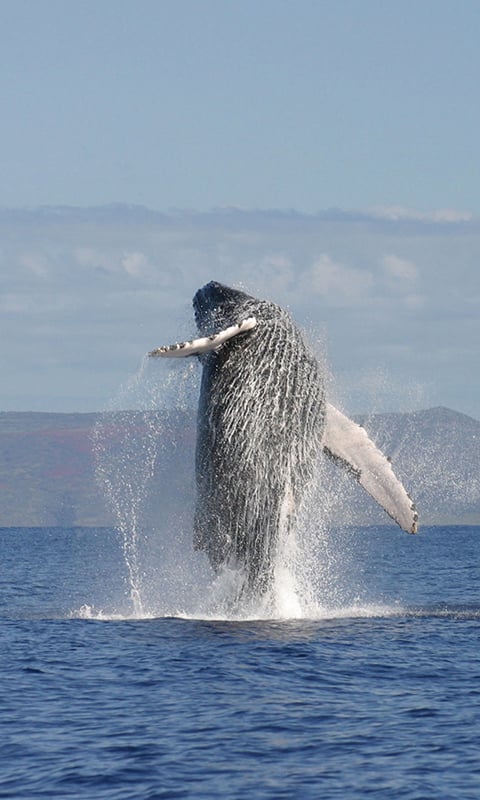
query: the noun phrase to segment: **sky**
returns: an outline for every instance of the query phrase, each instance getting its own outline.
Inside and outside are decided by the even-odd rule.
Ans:
[[[135,0],[0,0],[0,324],[0,347],[4,376],[0,391],[0,410],[99,410],[132,371],[146,349],[173,339],[191,323],[190,299],[197,286],[212,278],[233,283],[284,305],[326,345],[339,396],[357,412],[443,404],[480,418],[479,335],[480,106],[478,102],[480,6],[477,1],[283,0]],[[159,213],[147,215],[137,205]]]
[[[480,8],[477,0],[240,0],[4,0],[0,1],[1,171],[1,206],[64,204],[84,206],[115,202],[139,203],[155,209],[236,206],[244,208],[291,208],[309,213],[333,207],[345,209],[396,204],[426,210],[449,207],[479,212],[480,108],[478,101]]]
[[[226,211],[163,214],[139,207],[117,205],[88,209],[68,208],[0,212],[0,261],[3,289],[0,299],[0,351],[3,367],[0,395],[0,410],[93,411],[103,410],[139,370],[145,353],[156,347],[195,336],[191,299],[197,288],[212,278],[285,306],[305,332],[322,361],[326,360],[330,399],[349,412],[401,411],[444,405],[480,419],[480,380],[478,370],[480,335],[480,218],[383,210],[361,214],[333,211],[313,216],[296,212]],[[171,370],[180,377],[179,361],[156,360],[151,363],[152,379],[168,384]]]

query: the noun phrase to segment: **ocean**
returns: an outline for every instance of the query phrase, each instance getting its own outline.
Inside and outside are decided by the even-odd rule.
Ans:
[[[419,536],[408,536],[393,526],[337,529],[319,542],[317,560],[308,567],[317,575],[303,604],[277,604],[273,610],[223,608],[215,585],[193,565],[191,572],[145,539],[133,594],[131,555],[119,531],[106,529],[0,529],[0,690],[1,718],[0,798],[66,798],[154,800],[158,798],[313,799],[477,800],[480,793],[480,527],[423,527]]]

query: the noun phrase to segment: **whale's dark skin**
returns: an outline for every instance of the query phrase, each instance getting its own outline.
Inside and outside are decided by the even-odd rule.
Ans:
[[[321,445],[325,421],[325,394],[320,367],[288,313],[273,303],[258,300],[244,293],[211,281],[196,293],[193,303],[199,334],[208,335],[253,316],[258,322],[253,329],[228,341],[217,350],[200,356],[203,368],[198,413],[196,457],[196,486],[197,490],[194,532],[194,547],[205,551],[215,569],[227,565],[244,567],[247,587],[254,593],[265,591],[271,581],[274,557],[280,531],[284,531],[293,523],[307,486],[313,476]]]

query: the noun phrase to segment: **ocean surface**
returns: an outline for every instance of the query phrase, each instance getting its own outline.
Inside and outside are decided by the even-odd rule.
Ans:
[[[480,527],[427,527],[415,538],[391,526],[338,529],[319,545],[318,563],[309,567],[320,576],[304,605],[279,604],[273,609],[223,609],[216,587],[200,576],[195,590],[195,564],[191,576],[175,560],[149,573],[140,564],[134,597],[131,584],[131,553],[116,530],[68,529],[0,529],[0,798],[81,798],[114,800],[168,798],[330,799],[369,798],[404,800],[478,800],[480,789]],[[216,605],[206,603],[216,591]]]

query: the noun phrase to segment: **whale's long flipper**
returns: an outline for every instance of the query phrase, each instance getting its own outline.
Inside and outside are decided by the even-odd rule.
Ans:
[[[187,342],[183,342],[157,348],[147,354],[151,357],[185,357],[197,355],[215,350],[231,338],[254,328],[257,323],[255,317],[250,317],[239,323],[210,336],[203,337]]]
[[[327,404],[326,424],[322,444],[326,454],[348,469],[363,487],[390,516],[408,533],[416,533],[418,516],[414,505],[402,484],[395,475],[389,461],[369,438],[365,430],[331,405]]]

